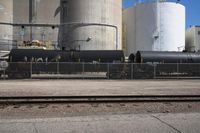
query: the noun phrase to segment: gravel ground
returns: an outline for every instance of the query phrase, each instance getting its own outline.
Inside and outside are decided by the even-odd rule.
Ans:
[[[48,104],[16,105],[0,105],[0,119],[11,119],[38,118],[44,118],[65,117],[78,116],[99,115],[105,115],[122,114],[145,113],[143,114],[154,113],[183,113],[200,112],[200,103],[193,103],[189,102],[187,103],[126,103],[128,104],[122,103],[118,103],[110,104],[112,103],[96,104]]]
[[[200,84],[199,80],[56,80],[0,80],[0,96],[52,96],[89,95],[131,95],[129,94],[138,95],[175,95],[175,94],[179,95],[183,94],[185,95],[200,94]],[[0,118],[10,119],[17,118],[22,118],[61,117],[72,116],[112,114],[121,114],[144,113],[165,113],[200,112],[200,103],[130,103],[126,104],[122,103],[111,104],[107,103],[107,104],[49,104],[19,105],[0,105]]]

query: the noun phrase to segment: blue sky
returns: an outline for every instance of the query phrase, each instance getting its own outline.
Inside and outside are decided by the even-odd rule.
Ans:
[[[183,4],[186,8],[186,27],[189,27],[191,25],[200,25],[200,0],[181,0],[181,4]],[[134,4],[137,0],[124,0],[123,5],[124,3],[124,7],[128,7]]]

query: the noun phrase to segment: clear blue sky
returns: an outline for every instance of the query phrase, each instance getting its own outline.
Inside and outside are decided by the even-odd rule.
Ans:
[[[181,0],[181,2],[180,3],[184,5],[186,8],[186,26],[189,27],[191,25],[200,25],[200,0]],[[134,4],[137,0],[124,0],[123,3],[124,7],[128,7]],[[172,0],[170,0],[172,1],[174,1]],[[175,1],[177,0],[174,0]]]

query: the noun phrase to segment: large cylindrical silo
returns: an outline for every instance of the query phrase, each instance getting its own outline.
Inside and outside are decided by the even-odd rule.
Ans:
[[[123,13],[124,17],[123,17],[125,32],[126,52],[128,56],[130,53],[137,52],[138,50],[149,51],[180,51],[185,45],[185,7],[182,5],[177,3],[169,2],[147,2],[149,3],[144,3],[136,4],[135,6],[125,9]]]
[[[12,42],[13,35],[12,28],[13,30],[12,26],[4,25],[0,25],[0,50],[9,50],[12,48],[13,40]],[[13,21],[13,0],[0,0],[0,21],[3,22],[7,22],[12,23]]]
[[[65,23],[66,25],[60,28],[60,43],[61,47],[65,47],[67,49],[71,49],[92,50],[114,50],[118,49],[119,50],[123,47],[121,47],[122,13],[122,0],[61,0],[61,23]],[[67,25],[71,23],[73,25]],[[105,23],[107,25],[101,25]]]
[[[59,16],[55,17],[54,16],[55,11],[60,4],[60,0],[12,0],[14,1],[13,6],[14,15],[13,22],[16,23],[23,23],[27,24],[29,23],[42,24],[58,24],[60,23],[60,19]],[[50,42],[59,40],[58,39],[58,29],[53,29],[50,27],[23,27],[25,28],[19,27],[14,27],[14,39],[18,41],[30,41],[34,40],[45,41],[50,41]]]

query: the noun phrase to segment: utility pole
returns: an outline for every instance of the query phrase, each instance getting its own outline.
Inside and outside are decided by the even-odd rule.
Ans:
[[[29,0],[29,23],[34,24],[32,23],[36,23],[37,17],[37,0]],[[32,34],[33,30],[31,25],[30,30],[30,41],[34,40],[33,39],[33,32]]]

